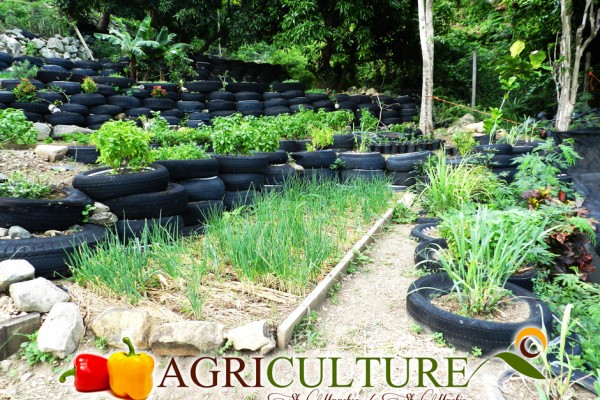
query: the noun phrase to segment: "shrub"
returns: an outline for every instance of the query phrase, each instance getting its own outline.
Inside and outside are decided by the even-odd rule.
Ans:
[[[52,190],[50,186],[42,183],[30,181],[23,174],[16,172],[11,174],[6,181],[0,183],[0,197],[10,197],[32,199],[41,199],[46,197],[50,194]]]
[[[81,89],[83,93],[91,94],[96,93],[98,91],[96,83],[89,77],[85,77],[81,85]]]
[[[152,97],[157,98],[163,98],[167,96],[167,91],[160,86],[154,86],[150,93]]]
[[[102,127],[92,135],[92,139],[100,153],[99,161],[108,165],[116,172],[136,171],[145,167],[152,161],[151,154],[149,148],[151,133],[140,128],[132,121],[110,121],[102,125]]]
[[[168,147],[162,147],[152,150],[152,155],[154,160],[175,160],[198,159],[206,159],[210,158],[205,149],[195,144],[181,144],[176,146]]]
[[[13,90],[15,97],[17,102],[35,102],[38,100],[36,94],[38,89],[26,78],[22,78],[21,83],[16,86]]]
[[[10,75],[11,79],[20,79],[25,78],[32,79],[36,77],[38,72],[38,67],[30,64],[28,60],[21,62],[16,62],[12,64]]]
[[[37,142],[37,132],[32,122],[27,120],[22,110],[9,108],[7,109],[0,110],[0,146],[5,143],[18,144],[33,144]]]

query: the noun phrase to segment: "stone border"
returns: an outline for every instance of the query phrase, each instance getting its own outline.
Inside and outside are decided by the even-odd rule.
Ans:
[[[329,290],[335,283],[340,281],[353,261],[357,258],[357,253],[364,251],[368,245],[374,241],[374,236],[382,231],[384,226],[392,219],[394,208],[392,207],[387,210],[380,219],[379,218],[371,228],[351,249],[313,290],[289,315],[277,328],[277,347],[284,350],[291,340],[294,329],[309,312],[321,306],[327,298]],[[397,202],[409,206],[414,200],[413,194],[408,192]]]

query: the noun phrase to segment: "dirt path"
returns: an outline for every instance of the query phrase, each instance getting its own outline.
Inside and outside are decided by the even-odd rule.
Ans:
[[[312,342],[307,348],[302,344],[290,345],[286,351],[278,351],[263,360],[263,375],[269,362],[275,362],[273,379],[283,385],[292,380],[292,384],[285,388],[275,388],[263,379],[264,388],[224,387],[224,374],[219,375],[218,388],[200,388],[193,383],[190,370],[197,358],[177,358],[177,364],[187,388],[178,387],[178,379],[171,377],[164,381],[165,388],[154,388],[151,399],[172,399],[315,400],[355,399],[365,400],[424,399],[495,399],[497,377],[507,368],[504,363],[489,361],[474,377],[467,388],[453,389],[435,389],[426,376],[422,386],[418,388],[416,363],[411,362],[409,384],[402,388],[394,389],[386,382],[384,360],[379,364],[373,360],[371,368],[365,368],[365,361],[357,361],[358,357],[396,357],[391,365],[391,381],[398,384],[406,380],[407,375],[403,357],[432,357],[441,364],[433,375],[443,386],[447,380],[447,368],[444,357],[465,357],[468,361],[457,364],[458,369],[465,368],[468,376],[483,360],[438,344],[430,333],[421,330],[413,324],[405,309],[405,298],[408,286],[417,276],[413,260],[414,242],[409,238],[410,226],[393,224],[379,236],[363,259],[364,264],[356,267],[355,272],[346,276],[340,286],[316,315],[314,327],[303,334]],[[7,371],[0,371],[0,399],[108,399],[113,398],[108,392],[89,394],[76,393],[71,385],[60,385],[57,380],[57,373],[46,366],[29,368],[21,361],[14,361]],[[156,357],[155,386],[163,380],[165,375],[174,376],[174,371],[167,368],[171,359]],[[209,361],[201,361],[195,371],[200,383],[210,384]],[[343,388],[332,388],[332,357],[340,357],[337,376],[339,385],[350,384]],[[254,368],[247,367],[239,376],[253,386],[256,382]],[[249,366],[253,361],[250,355],[227,352],[225,356],[242,358]],[[305,375],[300,377],[300,357],[305,357]],[[293,357],[294,367],[285,360],[273,361],[278,357]],[[455,374],[456,382],[464,382],[461,374]],[[91,352],[98,353],[89,343],[86,348]],[[219,359],[219,368],[223,370],[223,359]],[[367,381],[367,369],[370,373],[370,386]],[[324,358],[322,370],[319,357]],[[314,389],[303,386],[314,385]],[[321,373],[323,380],[318,384]],[[302,377],[306,385],[301,384]]]

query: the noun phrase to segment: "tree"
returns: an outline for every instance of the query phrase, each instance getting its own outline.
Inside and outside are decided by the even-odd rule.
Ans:
[[[430,134],[433,130],[433,107],[432,103],[433,89],[434,37],[433,14],[433,0],[418,0],[419,29],[423,63],[421,110],[419,126],[424,135]]]
[[[562,29],[559,46],[559,58],[554,60],[554,78],[557,86],[558,108],[556,119],[556,130],[565,132],[569,127],[577,98],[577,93],[579,85],[579,75],[582,57],[586,49],[596,36],[600,27],[600,10],[594,10],[594,0],[585,0],[584,10],[581,22],[574,33],[571,22],[573,15],[573,0],[560,0],[561,8],[560,17]],[[587,30],[587,38],[584,39],[584,34]]]

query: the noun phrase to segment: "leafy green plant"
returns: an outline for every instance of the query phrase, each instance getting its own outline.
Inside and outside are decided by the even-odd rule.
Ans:
[[[93,212],[96,208],[94,205],[87,204],[82,212],[82,222],[85,223],[89,222],[90,217],[92,216]]]
[[[308,313],[294,329],[291,343],[294,348],[298,351],[306,350],[312,348],[320,348],[324,347],[326,343],[324,338],[321,335],[317,328],[318,317],[318,313],[313,310]]]
[[[104,337],[96,337],[94,341],[94,344],[97,349],[102,352],[106,352],[108,349],[108,342],[106,338]]]
[[[112,168],[115,173],[124,173],[130,171],[137,171],[147,166],[152,160],[151,154],[148,146],[150,141],[150,133],[140,128],[132,121],[110,121],[102,125],[99,130],[92,134],[92,139],[100,153],[99,161],[106,164]]]
[[[199,159],[207,159],[211,156],[207,154],[204,148],[194,144],[180,144],[180,145],[169,147],[161,147],[152,150],[152,156],[154,160],[176,160]]]
[[[67,134],[62,137],[62,140],[66,142],[72,142],[79,143],[83,145],[87,145],[92,143],[92,138],[90,134],[86,134],[79,132],[75,132],[73,133]]]
[[[154,86],[150,93],[151,97],[158,98],[163,98],[167,96],[167,91],[160,86]]]
[[[10,73],[9,78],[18,79],[34,79],[38,72],[38,67],[34,65],[30,64],[29,60],[26,60],[22,62],[17,62],[13,63],[11,69]]]
[[[327,147],[332,145],[334,140],[334,133],[333,129],[329,128],[316,128],[311,131],[312,141],[311,143],[307,144],[307,150],[311,152],[327,148]]]
[[[27,361],[28,366],[33,366],[39,363],[43,363],[58,364],[58,358],[52,354],[47,352],[43,352],[39,349],[37,339],[38,333],[37,331],[32,334],[24,335],[27,340],[20,345],[21,349],[20,353],[22,358]]]
[[[438,252],[442,269],[447,273],[454,284],[452,290],[456,295],[460,308],[460,312],[466,315],[489,314],[507,294],[504,286],[509,277],[521,266],[533,261],[540,262],[549,262],[553,257],[544,241],[554,228],[546,229],[547,220],[540,215],[527,210],[515,209],[504,211],[489,210],[480,206],[475,213],[471,214],[461,210],[444,216],[440,228],[443,237],[447,240],[449,248]]]
[[[21,102],[37,102],[37,88],[30,82],[28,78],[22,78],[21,83],[16,86],[13,90],[14,96],[15,94],[16,101]]]
[[[9,197],[33,199],[40,199],[45,198],[52,192],[52,188],[46,184],[32,181],[22,174],[18,172],[14,172],[4,181],[0,183],[0,197]]]
[[[82,82],[81,85],[81,89],[83,93],[90,94],[97,93],[98,89],[96,84],[93,79],[89,77],[85,77]]]
[[[412,332],[416,334],[420,334],[424,332],[425,331],[423,327],[420,325],[413,322],[414,323],[411,323],[409,327]]]
[[[7,108],[0,110],[0,148],[4,143],[17,144],[36,144],[38,134],[32,122],[27,120],[22,110],[18,109]]]
[[[466,155],[470,154],[472,149],[477,143],[470,132],[466,131],[457,131],[452,137],[452,139],[456,145],[458,150],[461,155]]]
[[[394,204],[394,210],[392,219],[394,223],[405,224],[410,224],[415,222],[418,216],[418,214],[411,208],[401,203]]]

